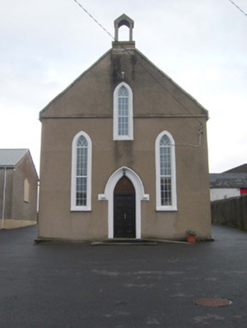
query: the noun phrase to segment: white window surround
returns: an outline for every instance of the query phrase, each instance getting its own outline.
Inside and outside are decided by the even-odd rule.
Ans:
[[[114,91],[113,96],[113,140],[133,140],[133,94],[132,90],[129,85],[124,82],[120,82],[122,83],[118,84]],[[128,126],[129,132],[128,130],[128,135],[119,135],[118,128],[118,97],[119,89],[123,86],[127,89],[128,93]]]
[[[176,169],[175,148],[175,142],[171,134],[167,131],[162,131],[158,136],[156,139],[155,148],[156,173],[156,210],[159,211],[177,211],[177,202],[176,181]],[[172,204],[170,205],[162,205],[161,202],[160,181],[161,172],[160,171],[160,142],[161,138],[165,135],[170,139],[171,149],[171,184],[172,200]]]
[[[141,201],[149,200],[149,195],[145,193],[143,184],[140,178],[134,171],[127,167],[121,167],[111,175],[106,184],[104,194],[98,194],[98,200],[108,200],[108,238],[114,238],[114,190],[116,185],[121,178],[125,175],[131,181],[134,186],[136,194],[136,239],[141,239]]]
[[[77,133],[73,139],[72,144],[72,151],[71,172],[71,206],[70,210],[73,211],[91,211],[91,184],[92,162],[92,144],[91,140],[89,136],[86,132],[80,131],[81,132]],[[80,136],[84,136],[87,141],[88,145],[87,152],[87,201],[85,206],[77,206],[76,203],[76,175],[77,153],[77,143],[78,139]]]
[[[27,179],[25,179],[24,184],[24,202],[29,202],[30,187],[29,183]]]

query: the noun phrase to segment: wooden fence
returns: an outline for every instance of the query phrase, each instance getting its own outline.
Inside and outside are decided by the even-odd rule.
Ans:
[[[247,231],[247,196],[246,194],[239,197],[229,198],[215,201],[211,202],[211,213],[212,223],[217,224],[221,224],[239,228]]]

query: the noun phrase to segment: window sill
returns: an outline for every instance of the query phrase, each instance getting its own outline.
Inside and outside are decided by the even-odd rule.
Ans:
[[[173,206],[164,206],[166,207],[162,206],[158,206],[157,208],[156,206],[156,211],[159,212],[170,212],[168,211],[172,212],[173,210],[173,212],[178,211],[177,207]]]
[[[124,137],[114,137],[114,141],[130,141],[135,140],[133,139],[135,138],[126,136]]]
[[[71,207],[70,211],[73,212],[89,212],[91,211],[91,207],[86,207],[88,206],[83,207],[79,206],[73,206],[75,207]]]

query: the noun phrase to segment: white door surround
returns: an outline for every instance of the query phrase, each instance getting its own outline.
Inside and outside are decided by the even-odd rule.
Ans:
[[[112,174],[108,180],[105,187],[104,194],[98,195],[98,200],[108,200],[108,238],[114,238],[114,209],[113,211],[114,205],[114,190],[116,185],[121,178],[125,176],[131,181],[135,189],[136,195],[136,239],[141,239],[141,200],[149,200],[149,195],[145,193],[143,184],[140,178],[134,171],[127,167],[121,167]]]

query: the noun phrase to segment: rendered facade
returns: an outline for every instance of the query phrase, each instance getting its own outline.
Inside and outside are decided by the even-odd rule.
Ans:
[[[115,22],[115,39],[110,50],[45,107],[40,113],[40,119],[42,123],[42,146],[41,146],[39,239],[55,239],[81,241],[114,238],[156,238],[176,240],[185,238],[185,230],[190,229],[196,230],[199,238],[206,239],[211,238],[211,225],[206,121],[209,113],[194,99],[183,90],[136,49],[133,39],[134,22],[127,15],[122,15]],[[118,30],[123,24],[129,27],[129,40],[118,42]]]

